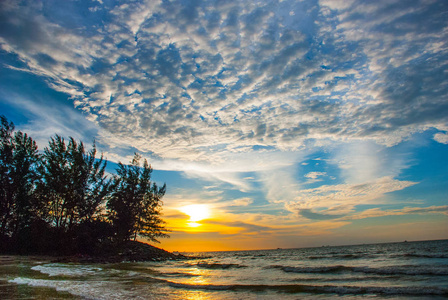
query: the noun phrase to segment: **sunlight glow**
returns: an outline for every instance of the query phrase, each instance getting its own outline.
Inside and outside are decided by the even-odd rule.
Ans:
[[[190,217],[188,225],[191,227],[197,227],[201,225],[196,221],[200,221],[209,217],[210,215],[210,210],[208,206],[204,204],[191,204],[193,205],[184,206],[179,210],[186,214]]]

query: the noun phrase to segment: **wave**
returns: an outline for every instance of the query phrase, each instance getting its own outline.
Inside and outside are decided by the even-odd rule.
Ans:
[[[333,254],[331,255],[321,255],[309,256],[306,258],[312,260],[329,259],[358,259],[371,258],[375,257],[369,254]]]
[[[127,299],[137,296],[125,290],[119,290],[111,287],[109,283],[104,281],[98,281],[94,282],[86,281],[49,280],[28,278],[22,277],[18,277],[8,281],[11,283],[36,287],[41,287],[52,288],[60,292],[67,292],[73,295],[88,299]]]
[[[441,267],[403,266],[393,266],[376,268],[368,267],[357,267],[337,265],[335,266],[307,267],[294,267],[288,266],[274,265],[266,268],[279,269],[287,273],[312,273],[325,274],[334,273],[353,272],[369,274],[386,275],[433,275],[437,276],[444,275],[448,275],[448,269]]]
[[[241,268],[245,268],[248,266],[238,264],[234,264],[228,263],[230,264],[218,263],[197,263],[196,266],[200,268],[207,269],[228,269]]]
[[[169,282],[169,286],[177,288],[199,290],[222,291],[269,291],[289,293],[303,293],[326,294],[330,294],[347,295],[354,294],[358,295],[363,294],[392,295],[427,296],[433,295],[444,296],[448,296],[448,289],[436,287],[383,287],[361,286],[340,286],[324,285],[320,286],[316,285],[237,285],[212,285],[190,284]]]
[[[197,277],[202,275],[188,273],[178,272],[166,272],[158,274],[158,276],[165,277]]]
[[[16,277],[16,278],[8,280],[9,283],[13,283],[19,285],[26,285],[34,287],[39,287],[52,288],[59,292],[66,292],[84,299],[96,299],[100,300],[119,299],[145,299],[138,290],[123,288],[122,284],[111,284],[111,281],[107,280],[64,280],[41,279],[22,277]],[[143,280],[149,284],[161,283],[166,285],[166,281],[153,278],[143,278],[140,280]]]
[[[347,271],[349,267],[341,266],[333,266],[311,267],[296,267],[277,265],[273,265],[265,268],[272,269],[279,269],[285,272],[290,273],[336,273],[340,272]]]
[[[404,254],[400,254],[392,255],[389,257],[396,258],[404,257],[407,258],[429,258],[440,259],[440,258],[444,259],[448,258],[448,255],[444,254],[424,254],[410,253],[406,253]]]
[[[104,269],[100,267],[72,264],[64,264],[52,263],[50,264],[39,265],[31,267],[31,270],[37,271],[50,277],[60,277],[65,278],[76,279],[100,275],[103,276],[121,276],[122,278],[127,277],[134,277],[139,276],[143,273],[146,273],[150,275],[154,273],[147,270],[141,270],[137,271],[112,269],[108,268]]]
[[[360,267],[352,267],[352,272],[360,272],[369,274],[388,275],[426,275],[433,276],[448,275],[448,268],[438,267],[406,266],[403,266],[401,267],[384,267],[380,268]]]
[[[57,276],[78,276],[91,275],[103,270],[101,269],[103,268],[95,267],[84,266],[76,265],[78,266],[58,264],[57,263],[53,264],[48,264],[35,266],[31,268],[32,270],[41,272],[41,273],[49,275],[50,277]]]

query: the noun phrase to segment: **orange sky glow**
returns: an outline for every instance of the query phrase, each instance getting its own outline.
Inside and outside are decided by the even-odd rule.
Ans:
[[[167,206],[164,210],[164,216],[170,231],[170,238],[161,240],[161,244],[154,245],[170,251],[189,252],[247,250],[285,248],[316,247],[327,245],[341,245],[363,243],[367,242],[398,241],[400,236],[404,240],[419,240],[436,239],[447,235],[442,228],[448,227],[448,221],[442,216],[435,214],[433,219],[429,220],[422,215],[415,215],[411,218],[407,215],[399,215],[394,222],[385,217],[375,217],[358,220],[324,220],[316,222],[304,221],[298,224],[295,215],[275,216],[260,213],[232,214],[217,206],[202,204],[187,204],[179,206]],[[382,223],[381,228],[379,228],[376,222]]]

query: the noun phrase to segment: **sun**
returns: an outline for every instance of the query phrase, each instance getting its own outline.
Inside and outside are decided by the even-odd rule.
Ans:
[[[190,217],[188,225],[192,227],[196,227],[201,225],[197,222],[205,219],[209,217],[210,215],[210,210],[208,206],[204,204],[191,204],[193,205],[188,205],[181,208],[179,210],[186,214]]]

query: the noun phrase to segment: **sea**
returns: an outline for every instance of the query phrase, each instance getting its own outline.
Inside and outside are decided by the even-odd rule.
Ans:
[[[53,263],[50,258],[9,256],[0,256],[0,299],[195,299],[352,299],[448,299],[448,240],[409,242],[345,246],[329,246],[313,248],[193,253],[187,253],[191,259],[155,262],[126,262],[114,264],[97,264]]]

